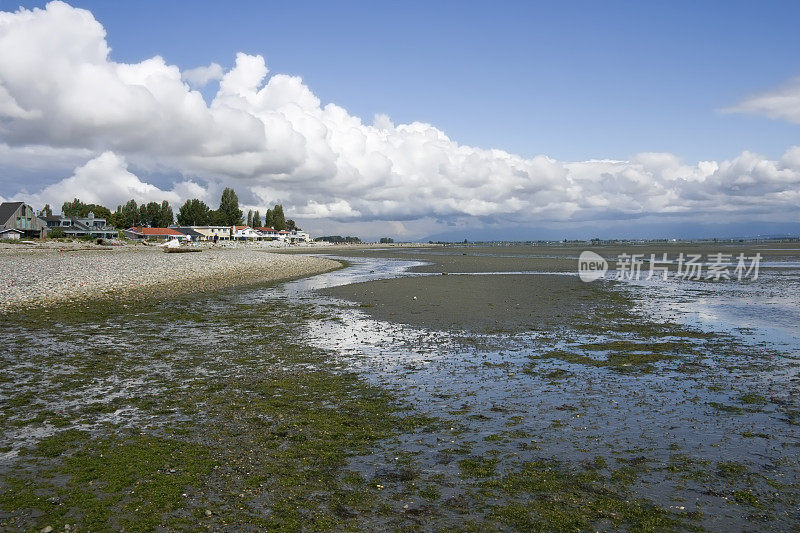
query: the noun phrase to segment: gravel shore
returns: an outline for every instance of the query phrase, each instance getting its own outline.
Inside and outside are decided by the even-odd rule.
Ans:
[[[155,296],[213,290],[240,285],[271,282],[311,275],[331,270],[341,266],[338,262],[324,258],[270,253],[258,248],[242,247],[207,247],[201,253],[165,254],[160,247],[146,246],[101,247],[90,245],[81,247],[69,246],[48,246],[0,245],[0,314],[27,308],[42,307],[58,303],[106,298],[135,300]]]

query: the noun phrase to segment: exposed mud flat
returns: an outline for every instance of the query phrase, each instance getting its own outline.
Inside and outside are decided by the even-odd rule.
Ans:
[[[595,289],[573,276],[516,274],[492,275],[468,275],[453,274],[445,276],[406,277],[335,287],[321,291],[326,295],[356,301],[363,310],[375,318],[436,330],[470,330],[483,332],[498,331],[527,331],[555,325],[579,316],[588,316],[604,306],[603,302],[594,301]],[[608,302],[607,306],[613,306],[615,302]]]
[[[581,283],[573,273],[543,274],[558,260],[575,270],[578,252],[568,259],[526,257],[527,274],[480,275],[482,258],[486,258],[484,270],[518,271],[514,255],[535,255],[536,250],[519,250],[513,255],[503,249],[419,250],[405,257],[432,262],[414,266],[402,278],[336,287],[322,292],[354,302],[343,321],[348,327],[338,337],[327,324],[318,325],[327,345],[339,345],[351,365],[361,366],[370,379],[420,403],[426,412],[452,418],[453,438],[431,441],[404,439],[387,454],[364,457],[352,467],[379,477],[391,464],[391,455],[413,454],[419,471],[446,481],[444,494],[473,509],[482,509],[481,520],[491,516],[518,527],[563,526],[543,518],[545,510],[523,510],[543,494],[508,491],[506,484],[526,472],[538,483],[548,468],[589,470],[600,485],[625,478],[625,492],[680,514],[678,529],[689,527],[780,529],[796,523],[800,475],[796,451],[800,443],[796,433],[800,403],[800,321],[794,320],[799,299],[795,250],[777,249],[757,282],[714,284],[703,282]],[[461,515],[458,507],[439,506],[430,515],[454,519]],[[436,275],[446,264],[450,273],[465,269],[470,275]],[[504,312],[508,317],[508,328],[499,327]],[[487,312],[490,318],[468,316]],[[493,305],[503,311],[493,316]]]
[[[574,274],[577,252],[556,250],[537,260],[538,249],[440,248],[426,249],[349,250],[347,268],[268,287],[255,287],[133,305],[61,307],[44,324],[23,313],[2,332],[0,395],[0,527],[94,530],[111,528],[236,529],[247,527],[300,529],[545,530],[788,530],[799,524],[800,337],[790,318],[799,295],[791,250],[772,257],[779,265],[751,283],[581,283]],[[389,301],[403,296],[402,307]]]

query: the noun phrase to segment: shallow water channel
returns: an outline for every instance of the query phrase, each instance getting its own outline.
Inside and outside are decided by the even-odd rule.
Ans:
[[[319,291],[354,284],[362,288],[409,277],[411,291],[391,296],[409,301],[439,283],[469,279],[491,288],[493,276],[514,280],[514,289],[550,299],[542,279],[564,279],[574,273],[509,267],[464,273],[427,272],[424,252],[408,258],[347,256],[344,269],[269,287],[241,289],[147,306],[122,304],[107,313],[54,319],[44,314],[36,324],[14,323],[3,330],[2,433],[0,440],[0,489],[5,476],[17,478],[34,493],[51,494],[57,512],[61,493],[42,474],[57,457],[37,443],[74,432],[75,444],[62,444],[67,457],[100,434],[179,436],[182,427],[199,433],[198,444],[215,420],[227,420],[220,457],[239,459],[231,479],[248,484],[259,458],[239,454],[239,437],[251,438],[249,452],[262,448],[274,454],[305,442],[294,425],[284,429],[279,418],[296,407],[317,413],[316,390],[304,384],[324,356],[324,372],[353,373],[379,390],[384,389],[426,423],[404,433],[385,431],[357,455],[346,454],[336,490],[309,489],[321,509],[352,527],[373,530],[384,528],[447,529],[633,529],[788,530],[800,524],[800,292],[795,265],[769,265],[753,283],[658,282],[624,283],[600,282],[589,290],[567,286],[582,311],[522,328],[503,330],[434,329],[376,318],[373,305],[331,297]],[[275,501],[272,484],[303,473],[307,456],[299,456],[282,472],[233,497],[253,497],[242,524],[256,516],[269,521]],[[232,492],[223,486],[175,513],[180,520],[217,520],[197,506],[223,506],[216,497]],[[0,514],[0,522],[42,528],[38,512],[15,503]],[[335,494],[367,494],[360,505],[370,514],[362,518],[351,503],[327,506]],[[283,394],[304,405],[283,405],[273,386],[283,378]],[[325,458],[326,436],[316,435],[314,452]],[[163,466],[156,461],[150,481],[163,479]],[[299,521],[314,518],[292,500]],[[41,502],[33,495],[22,503],[35,510]],[[249,413],[260,402],[276,410]],[[353,388],[361,403],[373,393]],[[81,516],[64,509],[64,521]],[[347,406],[345,395],[331,397]]]
[[[634,300],[636,311],[655,324],[667,322],[693,327],[701,334],[660,337],[659,341],[682,341],[687,352],[649,366],[647,371],[628,371],[582,360],[543,356],[561,350],[584,349],[600,360],[611,351],[588,347],[616,341],[638,341],[636,334],[601,333],[564,328],[515,333],[485,334],[433,331],[377,320],[355,304],[319,295],[316,289],[401,276],[421,276],[408,270],[421,262],[388,259],[348,257],[349,268],[243,295],[249,300],[290,299],[336,311],[338,320],[310,320],[302,333],[304,341],[336,353],[340,360],[369,381],[392,390],[426,414],[449,420],[450,434],[412,435],[388,443],[377,454],[355,458],[349,466],[369,478],[380,478],[401,454],[412,457],[414,466],[441,489],[443,499],[462,497],[475,482],[463,473],[463,457],[491,461],[494,476],[503,476],[534,460],[557,461],[572,465],[603,464],[612,474],[622,468],[636,479],[630,483],[631,493],[681,514],[694,512],[700,524],[711,529],[740,529],[757,523],[778,529],[798,524],[799,436],[798,428],[800,349],[797,277],[780,270],[763,273],[759,284],[657,283],[621,284],[613,289]],[[402,496],[402,483],[388,481],[386,489],[397,506],[416,503]],[[481,502],[505,502],[514,497],[499,491]],[[556,274],[525,272],[532,276]]]

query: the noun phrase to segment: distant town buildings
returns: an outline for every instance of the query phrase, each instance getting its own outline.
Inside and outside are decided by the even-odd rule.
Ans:
[[[271,227],[229,226],[172,226],[165,228],[138,226],[120,230],[110,226],[105,218],[97,217],[90,211],[86,217],[65,216],[61,215],[38,216],[32,207],[22,202],[5,202],[0,205],[0,239],[44,238],[49,232],[70,238],[99,238],[110,239],[117,238],[121,234],[130,240],[151,240],[208,241],[212,242],[231,241],[253,242],[258,241],[277,241],[291,244],[313,242],[308,233],[300,230],[277,230]]]
[[[216,241],[243,241],[247,242],[264,241],[278,241],[288,243],[301,243],[311,242],[312,240],[307,232],[295,230],[278,230],[263,227],[255,228],[248,226],[172,226],[168,228],[135,227],[120,231],[125,237],[135,240],[144,240],[153,239],[164,240],[177,239],[183,241]]]

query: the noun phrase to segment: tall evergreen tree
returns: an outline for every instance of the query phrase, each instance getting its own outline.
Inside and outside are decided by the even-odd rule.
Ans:
[[[273,215],[273,211],[271,209],[267,209],[265,216],[264,225],[266,227],[272,228],[274,223]]]
[[[257,209],[253,212],[252,223],[252,227],[261,227],[261,218],[260,213]]]
[[[198,199],[190,199],[183,204],[179,210],[177,218],[178,224],[182,226],[205,226],[211,224],[211,209],[205,203]]]
[[[121,216],[122,222],[121,227],[127,228],[135,226],[141,225],[141,219],[139,216],[139,209],[135,200],[131,199],[122,207],[121,211],[122,217]]]
[[[248,210],[248,213],[246,225],[250,227],[253,227],[253,212],[252,210]]]
[[[219,208],[217,211],[218,215],[217,220],[221,222],[221,225],[231,226],[241,224],[243,216],[243,212],[239,207],[238,197],[232,188],[225,188],[222,194]]]
[[[217,209],[210,212],[211,225],[218,226],[224,226],[228,225],[224,213]]]
[[[49,204],[45,204],[45,205],[38,215],[42,217],[48,217],[52,216],[52,210]]]
[[[145,216],[143,217],[147,225],[151,227],[159,227],[161,220],[161,207],[158,203],[153,201],[146,204],[145,209]]]
[[[138,209],[138,213],[137,218],[139,224],[143,226],[149,226],[148,221],[147,204],[141,204]]]
[[[121,221],[122,215],[122,206],[118,205],[116,209],[107,220],[107,224],[114,227],[122,227]]]
[[[275,230],[286,230],[286,222],[284,214],[282,205],[276,204],[273,210],[273,226]]]
[[[160,218],[159,227],[168,227],[174,223],[174,215],[171,205],[166,201],[162,201],[160,212]]]

